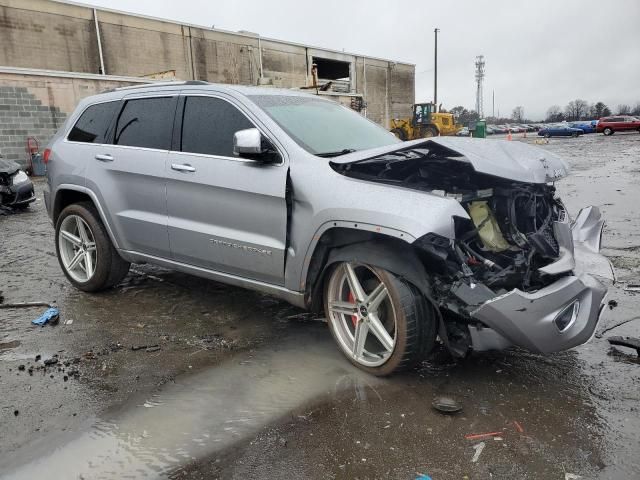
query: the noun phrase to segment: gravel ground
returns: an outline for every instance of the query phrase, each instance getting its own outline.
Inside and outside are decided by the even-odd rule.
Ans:
[[[597,336],[588,344],[561,354],[539,356],[520,351],[482,354],[455,363],[440,351],[415,371],[383,380],[360,374],[341,358],[324,323],[311,319],[300,311],[270,297],[149,266],[135,266],[120,287],[101,294],[88,295],[72,288],[63,276],[54,253],[53,232],[42,203],[42,181],[36,182],[38,200],[27,213],[0,216],[0,287],[6,303],[36,301],[55,303],[61,311],[59,324],[39,328],[29,324],[44,308],[0,310],[0,478],[243,478],[415,478],[417,472],[431,475],[434,479],[489,478],[564,479],[566,472],[597,479],[623,479],[640,477],[640,363],[634,351],[610,348],[605,338],[610,335],[640,336],[639,296],[624,289],[627,284],[639,283],[640,249],[640,188],[640,134],[617,134],[612,137],[592,135],[574,139],[554,139],[540,147],[562,154],[572,165],[573,175],[559,183],[559,190],[572,214],[589,203],[601,207],[607,221],[603,249],[617,268],[618,282],[608,297],[616,302],[605,312]],[[444,393],[461,401],[463,412],[446,417],[431,408],[433,398]],[[465,435],[498,431],[497,436],[466,440]]]

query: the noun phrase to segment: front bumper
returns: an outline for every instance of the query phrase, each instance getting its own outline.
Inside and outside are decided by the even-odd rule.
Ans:
[[[3,188],[0,192],[0,203],[4,206],[8,206],[10,207],[26,205],[32,202],[36,199],[34,191],[34,187],[32,181],[26,181],[19,184]]]
[[[542,269],[552,274],[569,273],[546,287],[529,293],[516,289],[487,301],[471,312],[471,316],[481,322],[483,326],[471,326],[470,331],[473,349],[478,351],[518,345],[534,352],[548,353],[568,349],[587,342],[594,335],[603,307],[608,285],[615,281],[615,274],[609,260],[599,253],[601,233],[604,223],[597,208],[582,209],[571,228],[567,223],[557,225],[556,233],[563,253],[557,262]],[[561,330],[556,319],[578,301],[578,307],[569,324]]]

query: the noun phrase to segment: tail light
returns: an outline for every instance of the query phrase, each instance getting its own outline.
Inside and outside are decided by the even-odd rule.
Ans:
[[[52,151],[48,148],[44,150],[43,157],[44,164],[46,164],[49,162]]]

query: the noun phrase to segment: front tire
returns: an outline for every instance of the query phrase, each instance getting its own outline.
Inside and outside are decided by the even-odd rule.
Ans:
[[[92,204],[85,202],[67,206],[60,214],[56,223],[56,252],[61,267],[66,277],[76,288],[88,292],[96,292],[114,286],[124,278],[129,270],[130,264],[121,258],[112,244],[97,211]]]
[[[424,132],[423,138],[429,138],[438,136],[438,130],[434,127],[427,127]]]
[[[395,128],[390,131],[397,137],[397,138],[403,141],[405,141],[407,140],[406,135],[404,130],[400,128]]]
[[[612,128],[608,127],[606,127],[603,131],[604,135],[608,136],[613,135],[614,132]]]
[[[384,376],[412,367],[431,351],[435,342],[437,322],[433,311],[417,288],[384,269],[368,265],[349,262],[342,262],[333,269],[325,285],[325,311],[331,333],[343,354],[357,367],[373,375]]]

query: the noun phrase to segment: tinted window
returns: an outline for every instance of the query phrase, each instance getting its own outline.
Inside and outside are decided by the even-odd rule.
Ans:
[[[90,106],[84,112],[78,120],[68,136],[69,141],[92,143],[104,143],[106,132],[112,119],[119,102],[108,102]]]
[[[224,100],[210,97],[187,97],[183,116],[182,131],[182,141],[181,150],[186,152],[233,157],[233,136],[236,131],[255,127],[236,107]]]
[[[173,120],[175,108],[174,98],[166,97],[162,98],[150,98],[131,100],[127,101],[117,121],[114,140],[114,144],[167,150],[170,148]]]

